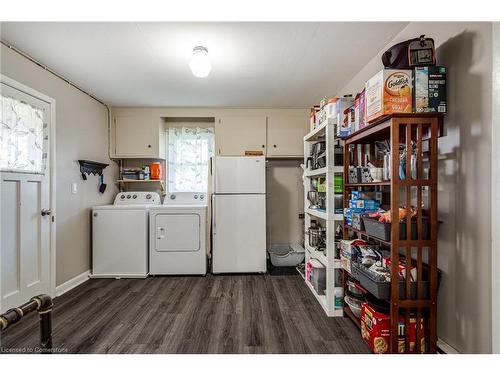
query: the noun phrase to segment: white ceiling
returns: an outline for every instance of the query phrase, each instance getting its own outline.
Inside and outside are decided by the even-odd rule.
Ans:
[[[335,94],[408,23],[401,22],[383,23],[138,23],[5,23],[1,24],[1,39],[29,54],[57,72],[109,104],[120,106],[214,106],[237,107],[307,107],[318,102],[321,97]],[[199,44],[207,46],[212,63],[212,72],[206,79],[194,78],[188,66],[193,46]]]

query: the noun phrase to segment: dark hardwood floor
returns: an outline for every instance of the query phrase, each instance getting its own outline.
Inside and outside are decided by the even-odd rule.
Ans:
[[[53,315],[53,345],[59,352],[76,353],[369,353],[368,349],[362,340],[359,331],[348,318],[327,318],[299,275],[289,276],[249,275],[209,275],[205,277],[152,277],[142,280],[92,279],[55,300]],[[4,332],[0,338],[1,345],[5,352],[10,348],[36,347],[39,339],[38,315],[34,314]]]

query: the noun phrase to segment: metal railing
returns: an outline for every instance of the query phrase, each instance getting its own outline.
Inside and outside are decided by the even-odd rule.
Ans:
[[[9,327],[20,321],[26,315],[34,311],[38,312],[40,320],[40,353],[51,353],[52,349],[52,313],[53,303],[51,297],[45,294],[41,294],[30,299],[30,301],[18,307],[10,309],[0,316],[0,331],[4,331]]]

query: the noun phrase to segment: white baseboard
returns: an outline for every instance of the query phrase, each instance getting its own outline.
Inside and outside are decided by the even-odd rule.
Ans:
[[[58,297],[66,293],[72,289],[89,280],[90,270],[87,270],[81,274],[71,279],[56,287],[56,297]]]

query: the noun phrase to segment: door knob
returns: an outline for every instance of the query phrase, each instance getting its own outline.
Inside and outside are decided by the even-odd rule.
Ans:
[[[41,216],[46,216],[51,215],[51,210],[49,209],[42,209],[41,212]]]

